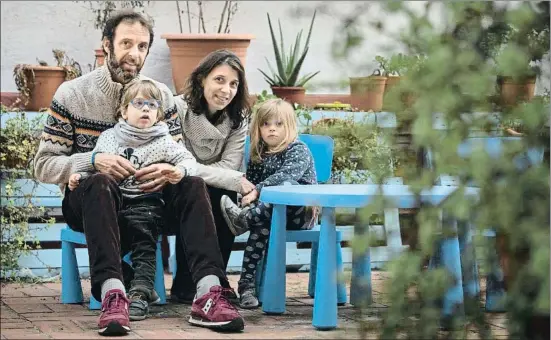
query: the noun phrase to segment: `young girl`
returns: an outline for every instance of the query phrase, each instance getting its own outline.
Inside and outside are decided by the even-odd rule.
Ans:
[[[297,125],[295,112],[291,104],[281,99],[271,99],[263,103],[258,109],[256,115],[252,118],[250,143],[251,157],[247,167],[246,178],[255,185],[255,189],[241,199],[243,208],[239,208],[228,196],[221,197],[221,206],[224,217],[233,233],[237,236],[250,230],[250,235],[244,253],[241,276],[238,285],[238,291],[240,295],[240,307],[249,309],[257,308],[259,304],[255,290],[255,278],[257,265],[263,256],[267,244],[271,220],[272,206],[258,201],[262,187],[289,184],[316,184],[316,178],[313,157],[307,146],[297,138]],[[305,207],[289,206],[287,210],[287,229],[301,229],[305,224]]]
[[[183,177],[193,175],[196,169],[196,161],[189,151],[170,136],[168,126],[163,121],[162,95],[158,87],[151,80],[138,80],[126,89],[121,102],[119,122],[112,128],[101,133],[92,154],[92,164],[97,153],[106,153],[119,155],[129,160],[137,171],[154,163],[169,163],[175,166],[165,173],[172,185],[178,183]],[[134,277],[131,282],[128,296],[130,300],[129,313],[130,320],[144,320],[149,310],[148,303],[159,301],[154,289],[156,246],[163,214],[164,203],[161,192],[145,193],[139,187],[142,183],[136,180],[132,174],[119,184],[123,199],[119,213],[119,227],[130,229],[131,240],[121,240],[122,252],[132,251],[131,259],[134,272]],[[70,176],[68,187],[72,190],[93,173],[75,173]]]

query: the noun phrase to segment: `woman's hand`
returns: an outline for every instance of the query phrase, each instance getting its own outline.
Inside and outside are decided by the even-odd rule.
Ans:
[[[76,173],[70,176],[68,186],[70,190],[71,191],[75,190],[79,185],[81,175]]]
[[[178,167],[174,166],[173,165],[172,169],[166,169],[161,171],[161,174],[164,175],[171,184],[176,184],[180,182],[183,177],[184,177],[182,172]]]
[[[243,207],[250,204],[258,199],[259,194],[257,190],[255,188],[254,190],[250,192],[250,193],[243,197],[241,201]]]
[[[255,189],[255,185],[253,184],[248,180],[247,180],[245,176],[242,176],[240,182],[240,192],[242,195],[246,195],[248,194]]]

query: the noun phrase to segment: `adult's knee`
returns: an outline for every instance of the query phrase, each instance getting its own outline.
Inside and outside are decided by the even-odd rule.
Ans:
[[[96,173],[87,178],[84,182],[85,190],[86,195],[89,195],[95,199],[100,199],[100,197],[113,196],[120,196],[120,190],[117,181],[111,176],[106,174],[100,173]]]

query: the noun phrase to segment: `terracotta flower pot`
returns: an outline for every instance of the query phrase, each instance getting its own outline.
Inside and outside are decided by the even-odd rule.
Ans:
[[[105,57],[105,56],[104,52],[102,48],[98,49],[96,49],[94,50],[95,54],[95,61],[96,59],[95,68],[96,68],[100,67],[104,65]]]
[[[360,109],[365,110],[381,111],[383,105],[383,101],[387,77],[381,76],[373,76],[365,77],[350,78],[350,90],[351,96],[356,98],[355,101]]]
[[[305,92],[305,87],[271,87],[272,91],[274,95],[291,103],[292,104],[296,103],[300,104],[304,104]]]
[[[500,95],[500,99],[501,105],[506,106],[512,106],[518,104],[519,102],[531,100],[534,96],[535,88],[536,77],[529,77],[523,80],[515,79],[511,77],[499,76],[497,80]]]
[[[387,93],[402,80],[400,76],[389,76],[386,81],[384,90],[385,94]]]
[[[251,41],[254,37],[253,35],[239,34],[162,34],[161,38],[166,40],[170,50],[172,73],[175,91],[180,95],[183,91],[186,80],[191,73],[205,56],[214,51],[221,49],[226,49],[231,51],[237,55],[245,68],[247,51]]]
[[[29,65],[30,70],[26,70],[27,78],[31,82],[33,78],[32,71],[34,74],[34,86],[31,84],[30,93],[31,97],[29,102],[25,107],[26,110],[33,111],[38,111],[42,108],[49,108],[54,95],[57,89],[65,80],[65,71],[62,67],[52,66]]]

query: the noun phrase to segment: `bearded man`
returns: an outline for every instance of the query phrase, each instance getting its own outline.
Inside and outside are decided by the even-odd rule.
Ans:
[[[113,127],[117,122],[117,111],[125,88],[137,79],[149,79],[140,73],[155,36],[150,22],[140,14],[132,11],[120,11],[107,21],[102,36],[102,46],[106,55],[106,64],[85,75],[62,84],[54,94],[35,161],[35,175],[42,182],[59,184],[64,194],[61,210],[70,229],[85,233],[89,254],[92,294],[102,305],[98,326],[100,335],[124,335],[130,331],[129,314],[129,300],[126,295],[122,256],[128,251],[132,235],[118,219],[118,214],[124,202],[118,184],[132,174],[141,183],[140,189],[147,192],[162,192],[168,229],[181,238],[197,291],[192,307],[189,322],[195,325],[223,330],[239,331],[244,328],[244,320],[227,298],[230,293],[221,286],[228,286],[223,262],[218,243],[214,220],[205,182],[199,177],[189,176],[182,178],[178,184],[169,184],[164,171],[173,167],[169,164],[153,164],[136,172],[129,160],[120,155],[101,154],[92,152],[101,132]],[[155,82],[162,92],[165,121],[174,140],[182,141],[181,126],[172,94],[166,85]],[[67,187],[71,173],[97,172],[81,182],[72,192]]]

